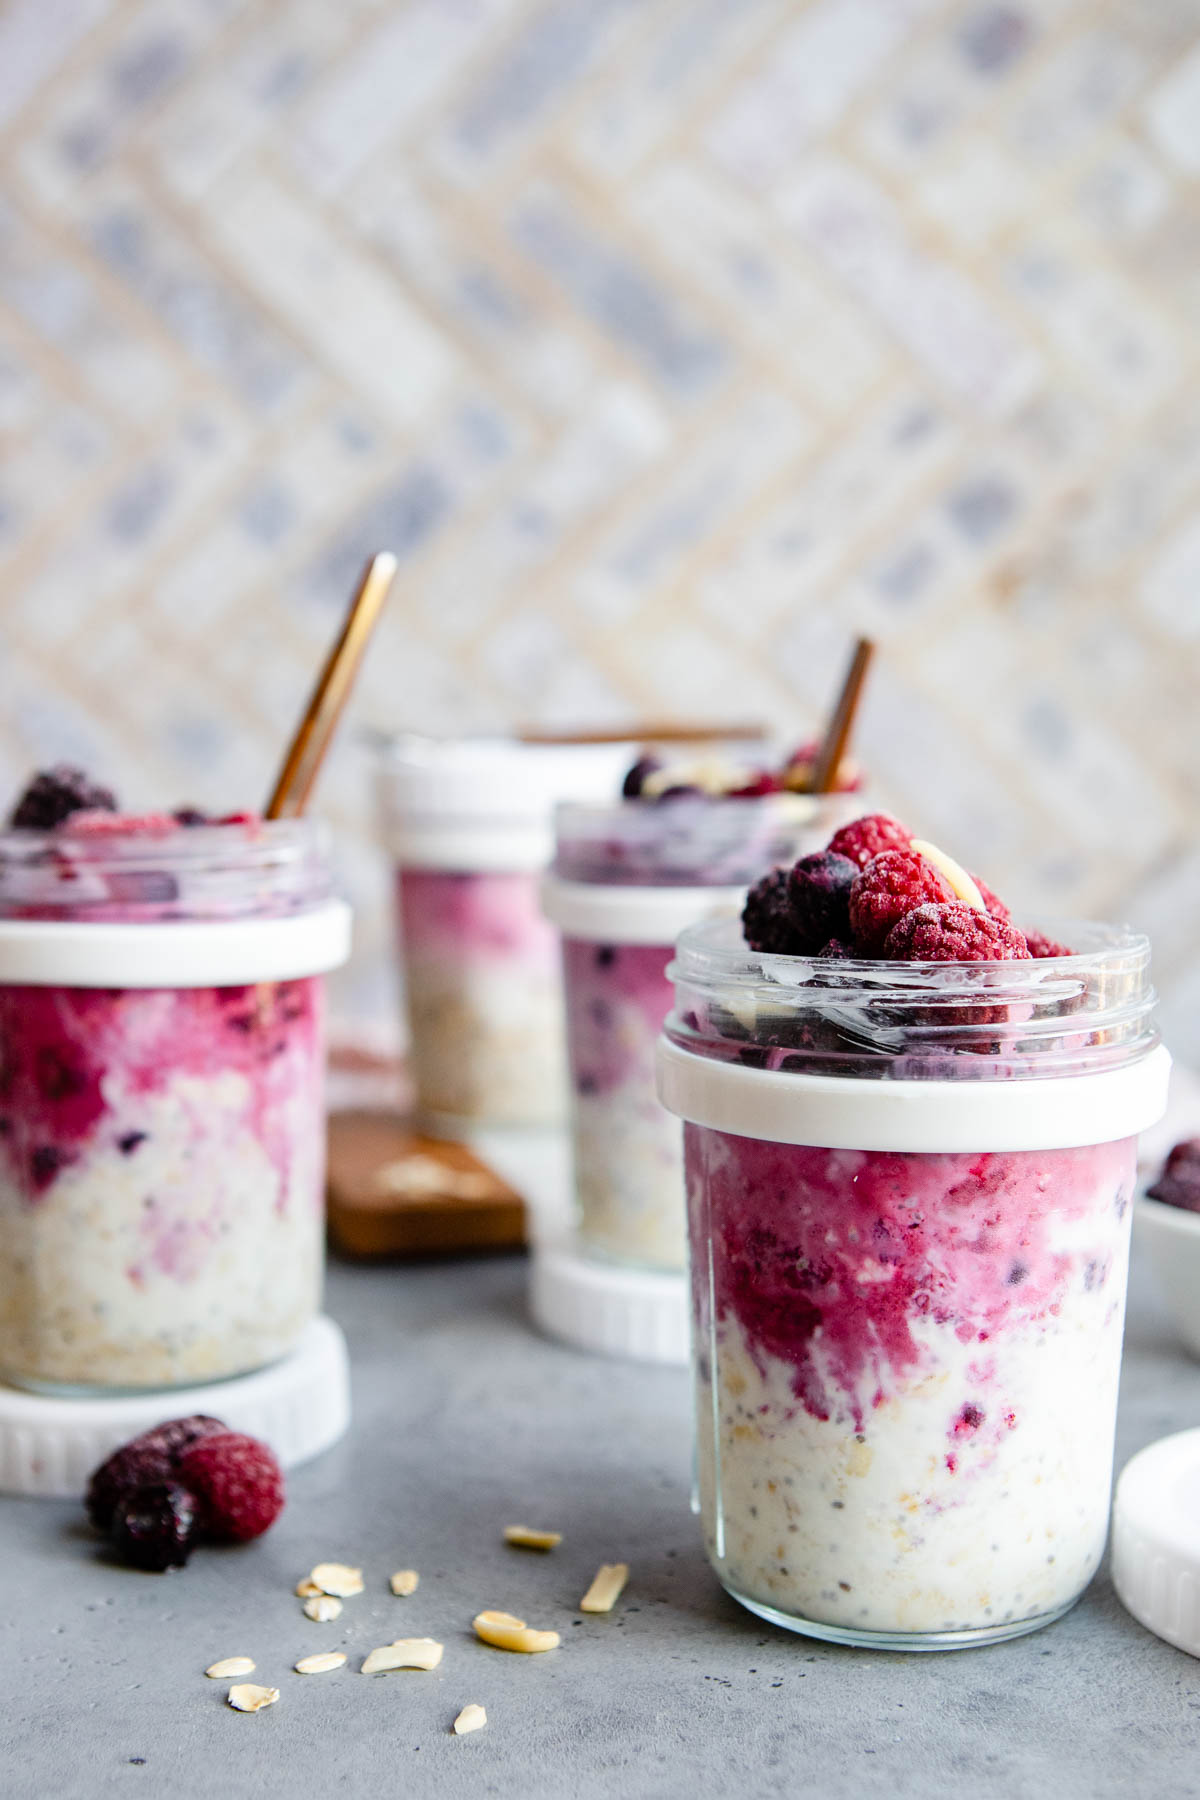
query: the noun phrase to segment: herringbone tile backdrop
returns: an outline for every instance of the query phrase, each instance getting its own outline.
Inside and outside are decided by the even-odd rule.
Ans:
[[[892,805],[1028,906],[1129,916],[1153,932],[1174,1045],[1200,1059],[1200,0],[23,0],[2,0],[0,15],[0,785],[7,794],[35,760],[71,755],[117,781],[130,802],[256,802],[364,552],[387,543],[401,556],[402,578],[355,707],[358,726],[592,721],[662,711],[755,713],[802,730],[818,717],[856,627],[884,642],[862,742]],[[388,1016],[383,877],[371,840],[363,752],[348,740],[322,792],[362,916],[360,959],[338,997],[343,1019]]]

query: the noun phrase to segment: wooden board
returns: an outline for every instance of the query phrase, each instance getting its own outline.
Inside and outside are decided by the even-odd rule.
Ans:
[[[413,1131],[411,1122],[393,1113],[349,1109],[330,1115],[328,1135],[328,1225],[331,1242],[338,1251],[354,1257],[416,1256],[520,1248],[527,1242],[524,1200],[464,1144],[432,1138]]]

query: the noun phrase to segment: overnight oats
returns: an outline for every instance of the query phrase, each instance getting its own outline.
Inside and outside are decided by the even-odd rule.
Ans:
[[[33,784],[0,837],[0,1378],[49,1389],[147,1389],[205,1382],[261,1367],[291,1350],[320,1305],[324,1242],[323,973],[344,960],[349,942],[349,910],[332,898],[320,832],[308,821],[265,822],[249,814],[214,820],[195,811],[128,818],[75,771],[57,770]]]
[[[681,1271],[686,1259],[680,1128],[657,1100],[654,1049],[673,997],[667,970],[676,936],[699,919],[739,910],[748,884],[781,858],[791,858],[815,838],[823,842],[844,799],[784,791],[779,775],[709,756],[701,762],[665,763],[646,756],[627,775],[623,802],[609,806],[565,805],[558,811],[556,860],[542,890],[546,912],[562,932],[578,1238],[583,1253],[655,1269]]]
[[[572,795],[607,796],[616,791],[629,751],[624,745],[539,745],[489,738],[440,741],[411,737],[389,742],[380,767],[379,791],[385,838],[393,859],[400,958],[404,980],[411,1062],[421,1116],[446,1130],[493,1125],[540,1126],[560,1123],[565,1111],[565,1073],[561,1026],[561,983],[557,937],[542,915],[537,884],[552,850],[551,817],[555,801]]]
[[[1169,1061],[1153,1027],[1147,941],[1121,928],[1075,923],[1065,944],[1016,928],[996,896],[940,852],[878,816],[836,834],[830,850],[763,880],[747,901],[744,937],[735,924],[703,925],[683,935],[673,970],[677,998],[660,1051],[660,1093],[684,1123],[692,1275],[699,1497],[708,1553],[725,1587],[758,1614],[811,1635],[888,1648],[933,1649],[1005,1639],[1051,1621],[1080,1597],[1105,1547],[1137,1133],[1163,1113]]]

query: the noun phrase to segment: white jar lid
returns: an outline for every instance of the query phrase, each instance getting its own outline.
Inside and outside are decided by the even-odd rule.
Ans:
[[[1013,1080],[877,1080],[774,1071],[698,1056],[661,1037],[657,1047],[658,1093],[663,1105],[686,1120],[741,1137],[826,1148],[919,1153],[996,1152],[1063,1148],[1119,1141],[1157,1121],[1165,1107],[1171,1057],[1163,1045],[1125,1066],[1079,1076]]]
[[[352,913],[346,902],[333,898],[305,911],[276,917],[228,920],[189,920],[136,923],[0,919],[0,984],[147,989],[231,986],[300,978],[326,972],[345,963],[351,948]]]
[[[327,1449],[345,1433],[351,1417],[348,1355],[344,1334],[330,1318],[321,1315],[308,1326],[290,1355],[264,1369],[218,1382],[134,1395],[63,1397],[30,1393],[0,1384],[0,1493],[81,1500],[89,1474],[120,1445],[168,1419],[204,1414],[220,1418],[230,1429],[257,1437],[269,1445],[285,1468],[300,1464]]]
[[[547,874],[541,884],[542,907],[546,915],[567,937],[632,945],[673,945],[681,930],[702,920],[739,911],[745,902],[746,886],[648,886],[571,882]]]
[[[1112,1521],[1112,1576],[1121,1604],[1147,1629],[1193,1656],[1200,1657],[1200,1429],[1192,1429],[1158,1440],[1130,1459],[1117,1482]]]
[[[390,741],[384,749],[378,772],[378,794],[385,842],[395,857],[404,865],[453,871],[541,869],[553,853],[553,811],[561,800],[614,802],[638,749],[635,743],[544,744],[497,736],[439,740],[413,736]]]
[[[630,1267],[586,1257],[571,1239],[559,1244],[545,1243],[535,1248],[530,1271],[530,1309],[535,1322],[548,1336],[595,1353],[650,1363],[683,1366],[690,1360],[689,1300],[686,1274]]]

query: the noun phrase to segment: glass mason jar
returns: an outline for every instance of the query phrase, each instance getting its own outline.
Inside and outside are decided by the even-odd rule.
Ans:
[[[660,1093],[683,1119],[691,1254],[699,1500],[708,1554],[724,1586],[756,1614],[809,1635],[877,1648],[936,1649],[998,1641],[1039,1627],[1072,1606],[1096,1570],[1106,1539],[1137,1133],[1163,1114],[1169,1059],[1153,1028],[1148,942],[1122,929],[1079,924],[1061,928],[1075,955],[1032,962],[917,964],[756,956],[729,925],[697,927],[682,937],[673,969],[676,1001],[660,1051]]]
[[[512,739],[479,737],[444,741],[408,736],[384,742],[378,773],[378,793],[384,840],[393,858],[399,954],[405,989],[410,1054],[419,1112],[434,1127],[453,1132],[472,1126],[552,1126],[565,1115],[566,1080],[561,1027],[561,988],[557,938],[540,911],[538,882],[553,850],[553,804],[572,795],[606,797],[616,792],[633,751],[626,744],[531,744]]]
[[[332,897],[324,837],[311,821],[227,823],[184,828],[165,818],[157,829],[0,834],[0,1378],[29,1388],[71,1392],[163,1389],[243,1374],[291,1350],[320,1304],[324,1242],[323,973],[346,960],[350,909]]]
[[[771,867],[822,846],[845,812],[845,799],[778,794],[756,799],[711,798],[690,794],[658,802],[629,801],[606,806],[565,804],[557,811],[557,850],[552,872],[543,883],[543,905],[562,936],[578,1246],[588,1255],[645,1268],[681,1271],[687,1258],[679,1122],[662,1108],[655,1090],[655,1046],[673,998],[667,970],[675,940],[683,929],[707,917],[739,913],[747,886]]]

